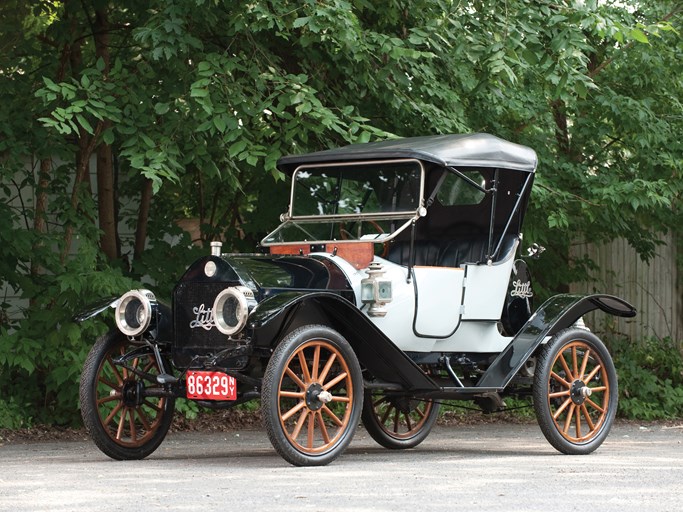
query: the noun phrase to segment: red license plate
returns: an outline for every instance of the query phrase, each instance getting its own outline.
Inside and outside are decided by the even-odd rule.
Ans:
[[[236,396],[237,384],[235,378],[220,372],[196,371],[188,371],[186,379],[186,396],[191,399],[210,400],[236,400]]]

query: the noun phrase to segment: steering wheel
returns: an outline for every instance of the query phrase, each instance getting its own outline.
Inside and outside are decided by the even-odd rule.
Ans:
[[[348,240],[355,239],[354,235],[350,231],[346,229],[346,222],[340,222],[339,226],[340,238],[343,240]],[[367,222],[373,226],[380,235],[385,233],[384,229],[380,225],[377,221],[371,220],[360,221],[363,222]],[[382,253],[379,255],[384,258],[388,253],[388,244],[384,241]]]

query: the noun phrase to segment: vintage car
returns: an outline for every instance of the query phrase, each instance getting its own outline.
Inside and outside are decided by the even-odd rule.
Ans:
[[[521,251],[522,226],[538,159],[533,150],[487,134],[429,136],[383,141],[282,158],[277,166],[292,178],[290,202],[279,226],[262,240],[260,254],[222,254],[220,242],[211,242],[211,253],[191,264],[174,288],[171,306],[161,303],[150,290],[135,289],[100,304],[76,318],[83,321],[111,306],[118,327],[96,341],[83,368],[80,397],[83,421],[96,446],[113,459],[141,459],[151,454],[161,444],[171,424],[176,398],[184,397],[210,408],[227,408],[259,398],[264,425],[273,447],[293,465],[325,465],[340,456],[351,442],[360,420],[376,442],[390,449],[413,448],[425,439],[436,421],[442,401],[472,401],[488,413],[502,408],[504,395],[531,396],[542,433],[559,452],[585,455],[599,447],[608,434],[617,410],[617,377],[610,354],[600,339],[583,325],[582,316],[595,308],[624,318],[636,315],[633,307],[620,298],[607,295],[557,295],[532,312],[533,292],[527,265],[515,256]]]

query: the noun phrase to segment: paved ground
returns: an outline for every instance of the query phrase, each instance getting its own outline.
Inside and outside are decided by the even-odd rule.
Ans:
[[[564,456],[553,450],[535,425],[486,424],[474,426],[438,427],[418,449],[397,452],[378,447],[361,428],[348,451],[332,465],[320,468],[296,468],[288,465],[272,450],[264,431],[252,430],[218,434],[184,433],[170,434],[158,451],[145,461],[116,462],[108,459],[89,442],[43,442],[0,446],[0,511],[135,511],[180,510],[243,512],[255,510],[338,511],[449,511],[454,510],[595,511],[680,511],[683,507],[683,427],[617,425],[603,446],[590,456]]]

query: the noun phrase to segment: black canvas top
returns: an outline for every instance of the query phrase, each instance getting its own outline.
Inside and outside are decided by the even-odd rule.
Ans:
[[[445,166],[462,167],[493,167],[530,172],[534,172],[537,164],[536,152],[528,147],[513,143],[492,135],[483,133],[427,136],[387,140],[379,142],[349,145],[343,147],[306,154],[285,156],[278,161],[278,168],[291,174],[300,165],[305,164],[326,163],[357,160],[369,160],[395,158],[412,158]]]

